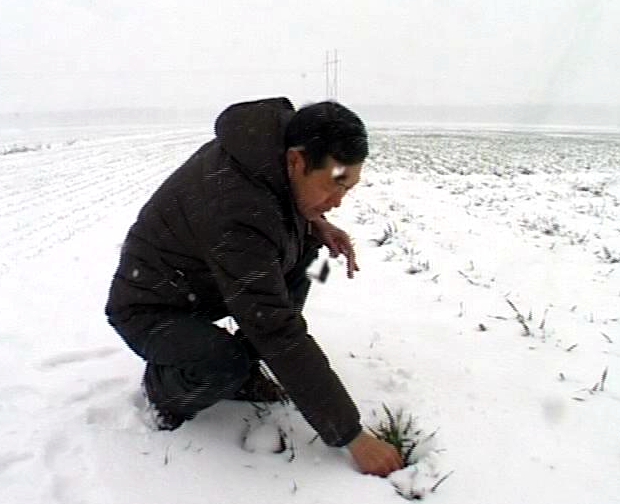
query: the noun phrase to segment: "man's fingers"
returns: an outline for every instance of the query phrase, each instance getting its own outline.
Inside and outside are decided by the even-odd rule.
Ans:
[[[359,271],[359,267],[357,263],[356,258],[355,251],[351,245],[347,252],[347,276],[353,279],[355,271]]]
[[[345,255],[347,262],[347,278],[353,278],[356,271],[360,271],[356,259],[355,251],[350,239],[344,232],[342,235],[335,236],[331,236],[325,241],[325,245],[329,248],[331,258],[336,258],[341,254]]]
[[[349,446],[352,454],[361,472],[367,474],[372,474],[377,476],[386,477],[395,471],[403,467],[402,458],[400,454],[395,447],[384,441],[379,440],[366,433],[362,433]]]
[[[396,451],[394,461],[393,459],[392,471],[398,470],[403,468],[404,464],[401,455],[397,452]]]
[[[377,460],[369,466],[362,471],[363,474],[369,474],[377,476],[384,477],[388,476],[392,471],[390,470],[390,466],[383,461]]]
[[[383,464],[380,468],[375,474],[377,474],[383,477],[387,477],[388,476],[393,472],[401,468],[399,465],[394,463],[396,461],[391,461],[387,464]]]
[[[389,451],[380,468],[381,476],[386,477],[396,470],[402,469],[403,465],[402,457],[395,447],[389,445]]]
[[[353,278],[355,269],[354,268],[354,258],[353,260],[349,254],[347,257],[347,277],[349,278]]]
[[[325,244],[328,248],[329,249],[330,257],[335,258],[341,253],[341,249],[340,245],[338,241],[334,236],[330,235],[328,235],[325,240]]]

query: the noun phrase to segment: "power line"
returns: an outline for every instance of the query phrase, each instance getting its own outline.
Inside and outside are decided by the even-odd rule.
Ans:
[[[332,59],[330,59],[330,51],[326,51],[325,68],[325,91],[326,99],[331,99],[338,100],[338,72],[340,60],[338,58],[337,49],[334,49]]]

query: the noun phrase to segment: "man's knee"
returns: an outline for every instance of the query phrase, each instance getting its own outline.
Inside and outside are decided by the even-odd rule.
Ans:
[[[211,353],[206,355],[202,359],[190,360],[173,366],[148,363],[145,375],[145,383],[150,399],[158,405],[179,414],[191,415],[214,404],[220,400],[232,397],[236,391],[240,389],[250,375],[250,359],[242,343],[229,335],[220,341],[210,345]]]
[[[208,352],[205,352],[200,360],[190,361],[185,364],[184,368],[195,377],[196,381],[201,383],[207,380],[213,381],[216,376],[217,382],[233,384],[240,381],[240,386],[249,375],[250,365],[250,357],[247,350],[239,339],[224,331],[221,337],[216,340],[210,340],[209,345]]]
[[[187,313],[171,311],[171,312],[141,314],[136,317],[150,320],[147,329],[133,337],[124,339],[147,361],[159,365],[182,367],[189,363],[207,360],[225,360],[234,356],[235,352],[240,353],[240,349],[233,344],[231,349],[231,335],[224,329],[215,325],[212,321],[205,317]],[[143,322],[144,327],[148,324]]]

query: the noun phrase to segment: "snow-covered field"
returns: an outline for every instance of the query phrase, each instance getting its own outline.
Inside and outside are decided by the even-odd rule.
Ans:
[[[382,417],[382,404],[411,413],[427,432],[435,431],[435,478],[453,472],[426,500],[440,504],[554,503],[571,504],[620,502],[620,135],[434,131],[384,127],[372,129],[372,150],[362,181],[332,218],[355,237],[361,270],[354,280],[347,280],[343,264],[335,259],[327,283],[313,285],[306,313],[312,333],[320,342],[372,428]],[[144,424],[139,384],[143,366],[105,322],[103,307],[124,234],[147,197],[172,170],[210,137],[211,125],[195,126],[138,126],[0,130],[0,502],[4,504],[231,503],[298,503],[404,502],[392,484],[411,478],[412,471],[386,479],[358,474],[344,450],[325,447],[291,405],[259,414],[251,404],[222,402],[174,432],[152,432]],[[278,455],[268,451],[268,436],[280,430],[286,434],[287,449]],[[420,473],[412,485],[422,490],[426,482]]]

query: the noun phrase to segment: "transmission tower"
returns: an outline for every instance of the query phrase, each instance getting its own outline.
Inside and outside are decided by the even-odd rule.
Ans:
[[[338,100],[338,72],[340,60],[338,58],[337,49],[333,49],[333,56],[330,56],[330,51],[326,51],[325,66],[325,91],[326,99]]]

